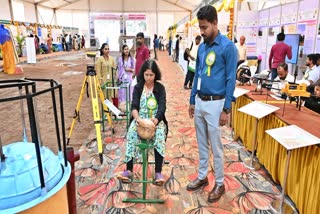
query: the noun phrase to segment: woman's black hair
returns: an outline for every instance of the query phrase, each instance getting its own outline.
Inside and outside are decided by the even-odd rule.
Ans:
[[[125,56],[124,52],[124,48],[128,47],[129,49],[128,45],[124,44],[122,47],[122,55],[121,53],[122,58],[122,62],[124,65],[124,58]],[[131,58],[130,49],[129,51],[128,58]]]
[[[99,48],[100,52],[100,56],[104,55],[103,54],[103,50],[105,47],[105,46],[109,45],[107,43],[103,43],[100,49]]]
[[[146,60],[142,65],[138,75],[137,80],[140,83],[145,83],[144,74],[146,70],[151,69],[151,70],[155,75],[155,81],[161,80],[161,73],[159,68],[157,64],[154,60],[150,59],[148,60]]]

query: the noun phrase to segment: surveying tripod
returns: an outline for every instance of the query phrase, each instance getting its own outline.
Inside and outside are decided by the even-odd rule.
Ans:
[[[77,119],[80,123],[80,116],[79,112],[83,96],[85,92],[86,87],[87,89],[87,95],[89,98],[88,87],[88,83],[89,85],[92,105],[93,117],[95,126],[98,149],[101,165],[103,162],[103,153],[101,133],[101,128],[102,120],[100,115],[99,106],[98,95],[99,97],[103,107],[103,112],[105,112],[109,124],[112,130],[112,120],[108,108],[104,103],[104,95],[94,69],[94,65],[87,65],[87,72],[84,80],[82,86],[80,94],[75,111],[75,112],[70,129],[68,136],[67,143],[68,146],[70,139]]]

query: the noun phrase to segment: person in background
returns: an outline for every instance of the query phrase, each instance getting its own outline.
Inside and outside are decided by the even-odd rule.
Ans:
[[[68,44],[67,42],[68,46],[68,51],[71,51],[73,48],[73,43],[72,36],[70,33],[69,35]]]
[[[157,60],[158,60],[157,53],[159,50],[159,40],[157,36],[157,34],[154,34],[153,46],[154,48],[154,59]]]
[[[159,50],[162,51],[163,40],[162,36],[159,36]]]
[[[272,46],[269,57],[269,68],[271,72],[271,79],[272,81],[276,78],[277,74],[277,68],[280,62],[285,62],[285,58],[287,55],[288,59],[291,59],[292,57],[292,51],[290,46],[284,43],[285,38],[285,34],[283,33],[279,33],[277,36],[277,38],[278,42],[274,45]]]
[[[194,119],[199,153],[199,168],[198,177],[187,185],[187,190],[194,191],[209,184],[207,175],[210,160],[209,151],[209,145],[213,153],[214,159],[215,185],[208,196],[208,202],[212,203],[218,201],[225,192],[224,179],[224,153],[219,124],[223,125],[227,124],[231,106],[231,102],[235,100],[233,95],[236,81],[237,50],[233,42],[225,36],[221,34],[218,28],[218,17],[216,9],[210,5],[201,7],[197,14],[200,31],[204,41],[199,47],[196,63],[195,77],[193,86],[190,97],[189,116]]]
[[[96,60],[95,67],[97,77],[101,85],[105,84],[107,82],[112,82],[112,80],[115,80],[118,75],[117,76],[116,69],[116,64],[114,58],[109,54],[110,52],[109,47],[110,46],[105,43],[103,43],[100,49],[100,57]],[[110,98],[108,99],[114,98],[112,92],[112,90],[108,90],[108,93],[105,93],[106,98]],[[113,79],[112,76],[112,72],[113,74]]]
[[[320,114],[320,80],[318,80],[314,85],[314,92],[313,96],[310,97],[305,100],[304,106],[307,108]]]
[[[241,64],[246,61],[247,57],[247,48],[245,44],[245,38],[246,40],[245,36],[242,35],[240,38],[240,42],[238,43],[236,43],[236,45],[238,52],[238,60],[237,67]]]
[[[53,40],[50,33],[49,35],[48,33],[47,37],[47,41],[46,39],[48,49],[48,53],[51,53],[52,51],[52,42]]]
[[[172,53],[172,39],[170,35],[168,45],[168,53],[170,57]]]
[[[317,66],[317,61],[318,59],[316,54],[309,54],[308,56],[307,54],[306,63],[307,69],[301,81],[299,81],[299,83],[303,82],[307,84],[308,85],[312,85],[320,79],[320,70]]]
[[[198,49],[201,41],[201,36],[199,35],[197,35],[195,39],[195,45],[192,45],[192,47],[189,53],[188,71],[187,72],[184,84],[184,89],[188,89],[188,85],[190,90],[191,88],[192,90],[192,86],[195,73],[196,61]]]
[[[74,50],[78,50],[78,45],[77,34],[73,36],[72,45],[73,43],[73,48]]]
[[[40,50],[40,41],[39,37],[35,34],[34,36],[34,40],[36,53],[37,54],[41,53],[40,52],[39,48]]]
[[[81,39],[80,35],[77,35],[77,36],[76,40],[77,38],[78,50],[82,49],[81,48]]]
[[[277,77],[273,80],[276,81],[272,83],[272,87],[271,91],[275,94],[281,96],[281,91],[279,90],[283,89],[288,82],[294,82],[294,77],[290,74],[289,74],[288,70],[288,66],[287,64],[283,62],[284,63],[280,63],[277,68]]]
[[[136,51],[136,61],[135,72],[134,76],[137,76],[139,73],[141,66],[144,62],[150,58],[150,55],[149,50],[145,44],[144,41],[144,33],[140,32],[136,35],[137,50]]]
[[[179,35],[176,35],[176,38],[174,38],[171,45],[172,49],[171,48],[172,54],[172,62],[175,62],[176,60],[176,43],[178,39]]]
[[[177,38],[175,52],[176,56],[175,57],[175,61],[178,62],[179,62],[179,55],[180,47],[180,43],[182,39],[181,35],[180,37],[179,35]]]
[[[63,51],[67,51],[67,45],[65,36],[62,34],[61,35],[61,42],[63,50]]]
[[[320,67],[320,53],[316,53],[317,61],[316,65],[317,65],[318,68],[320,68],[319,65]]]
[[[47,54],[48,52],[48,46],[43,43],[40,43],[39,49],[42,49],[43,53]]]
[[[140,140],[137,131],[137,127],[142,119],[149,118],[153,122],[156,127],[155,136],[149,141],[154,145],[155,167],[155,173],[154,184],[160,186],[164,184],[164,178],[161,172],[165,153],[166,141],[168,130],[168,124],[165,116],[166,108],[166,94],[165,87],[158,81],[161,80],[161,73],[157,63],[153,60],[148,60],[143,63],[138,76],[138,84],[134,87],[132,104],[131,107],[131,123],[126,137],[127,141],[125,160],[127,164],[127,169],[118,175],[117,176],[118,179],[125,183],[130,182],[130,178],[132,177],[133,163],[133,158],[139,157],[137,146],[140,142]],[[154,100],[156,108],[152,110],[149,109],[147,104],[149,100]]]
[[[85,48],[85,39],[83,35],[82,34],[81,43],[81,48]]]
[[[165,51],[167,47],[167,44],[166,46],[167,42],[167,39],[163,37],[162,38],[162,50]]]
[[[130,55],[129,47],[127,45],[123,45],[122,48],[122,50],[121,57],[119,57],[118,62],[118,78],[119,82],[129,82],[130,84],[130,88],[129,101],[133,100],[132,99],[133,88],[132,83],[133,78],[132,77],[135,71],[135,62],[134,58]],[[121,106],[121,103],[126,102],[126,90],[125,88],[121,88],[120,90],[119,88],[119,102]]]

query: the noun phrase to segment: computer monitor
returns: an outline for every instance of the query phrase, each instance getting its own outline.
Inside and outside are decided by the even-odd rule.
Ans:
[[[286,57],[285,61],[286,63],[297,64],[298,59],[299,43],[300,34],[286,34],[285,37],[284,43],[285,43],[290,46],[291,46],[292,50],[292,57],[293,58],[289,59]]]

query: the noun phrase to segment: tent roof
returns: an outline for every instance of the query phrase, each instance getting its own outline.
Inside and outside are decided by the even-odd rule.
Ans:
[[[156,12],[154,11],[161,12],[190,12],[200,4],[203,0],[120,0],[70,0],[22,0],[25,2],[32,3],[42,7],[50,8],[58,10],[80,10],[94,12]]]

